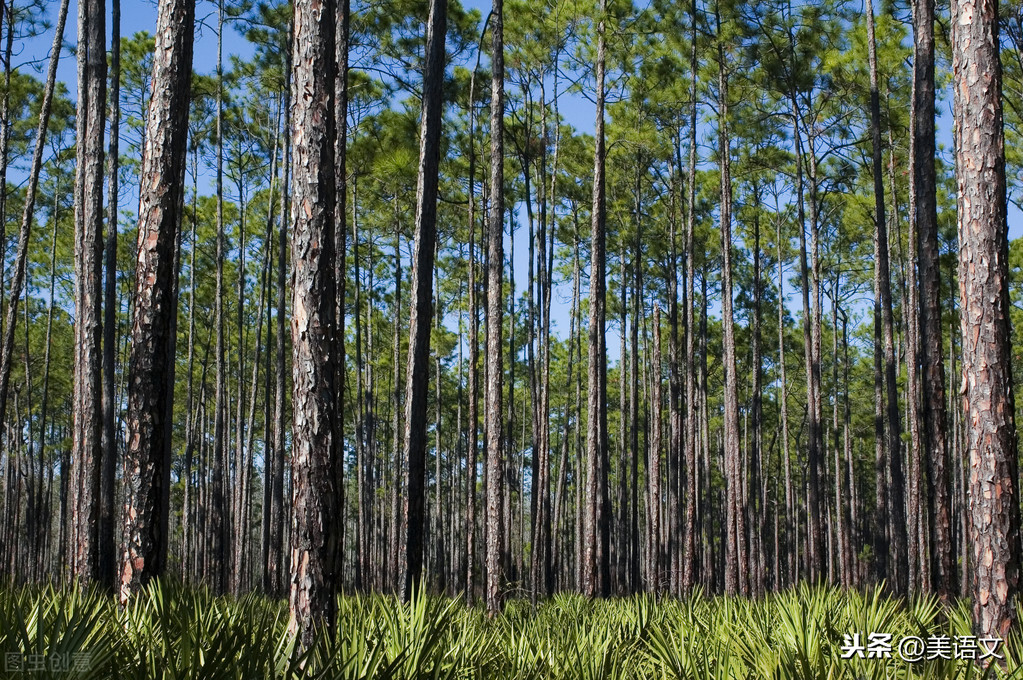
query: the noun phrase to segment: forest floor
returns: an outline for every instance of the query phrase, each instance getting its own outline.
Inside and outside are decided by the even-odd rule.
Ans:
[[[528,601],[511,600],[502,615],[489,620],[481,607],[467,608],[461,600],[420,596],[404,606],[390,596],[341,596],[337,628],[319,636],[317,644],[302,655],[296,652],[285,603],[252,594],[236,600],[168,582],[154,584],[121,611],[110,597],[90,589],[31,586],[0,588],[0,648],[3,678],[198,678],[246,680],[265,678],[465,679],[610,680],[641,678],[731,679],[1000,678],[1023,676],[1023,646],[1016,637],[1006,642],[977,639],[970,634],[968,602],[944,609],[931,597],[908,602],[884,596],[879,590],[859,592],[803,587],[757,600],[724,597],[675,599],[646,596],[592,601],[578,595],[559,594],[533,609]]]

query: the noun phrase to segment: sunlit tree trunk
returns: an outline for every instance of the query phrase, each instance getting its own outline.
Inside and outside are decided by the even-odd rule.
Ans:
[[[588,596],[610,594],[610,511],[606,400],[607,365],[605,332],[606,300],[606,263],[605,226],[606,220],[604,119],[606,42],[605,38],[606,0],[601,0],[597,28],[598,37],[596,65],[596,112],[593,191],[591,226],[590,309],[588,354],[588,403],[586,495],[582,590]]]
[[[143,158],[140,192],[140,213],[134,319],[132,323],[127,400],[127,445],[124,464],[125,508],[119,593],[122,604],[152,578],[165,571],[167,559],[173,408],[175,321],[177,314],[177,254],[182,216],[194,24],[194,3],[184,0],[162,0],[159,10],[153,72],[153,96],[150,102],[147,125],[149,132]]]
[[[292,213],[292,309],[291,324],[293,368],[292,500],[291,541],[292,568],[290,597],[291,631],[300,631],[303,647],[312,644],[315,625],[332,625],[336,614],[335,590],[340,579],[342,510],[337,482],[342,460],[336,408],[335,325],[336,302],[334,221],[335,190],[334,146],[335,6],[332,0],[300,0],[294,4],[293,74],[294,102],[291,125],[293,154]]]
[[[503,237],[504,191],[503,157],[504,153],[504,81],[503,0],[493,0],[491,18],[492,48],[490,122],[491,145],[490,152],[490,200],[487,231],[488,241],[486,335],[486,377],[484,409],[485,428],[486,504],[486,545],[484,597],[488,613],[494,617],[502,607],[500,587],[503,580],[502,565],[503,531],[507,531],[503,509],[503,462],[501,417],[503,373],[502,358],[502,289],[504,260]]]
[[[101,368],[101,310],[104,134],[106,94],[105,12],[103,0],[82,0],[78,12],[78,48],[77,166],[75,193],[75,318],[73,424],[70,480],[71,529],[69,533],[68,557],[72,577],[91,579],[98,577],[98,527],[102,455]]]
[[[963,0],[952,4],[952,33],[954,116],[957,130],[956,149],[959,267],[963,371],[963,409],[968,425],[966,433],[970,462],[968,498],[971,516],[973,588],[973,625],[975,635],[1006,637],[1016,622],[1020,564],[1020,521],[1014,392],[1012,379],[1005,159],[1001,96],[1002,82],[999,52],[997,3],[990,0]]]

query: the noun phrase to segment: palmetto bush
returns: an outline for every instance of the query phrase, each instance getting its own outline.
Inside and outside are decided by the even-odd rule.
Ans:
[[[123,610],[102,593],[73,586],[0,588],[0,650],[4,678],[125,678],[247,680],[270,678],[438,680],[579,680],[678,679],[879,680],[891,678],[970,679],[1020,677],[1023,651],[1013,638],[1001,650],[1007,662],[984,669],[967,661],[938,659],[909,664],[893,653],[892,659],[840,658],[844,635],[855,632],[890,632],[894,638],[969,635],[969,609],[966,603],[944,608],[933,597],[906,602],[885,597],[879,589],[861,593],[805,586],[760,600],[695,596],[682,600],[647,596],[595,601],[561,593],[533,609],[526,601],[511,601],[502,616],[490,620],[480,608],[467,609],[458,600],[421,596],[406,605],[387,595],[341,596],[337,627],[321,631],[313,648],[300,652],[289,634],[286,604],[254,595],[237,599],[212,596],[208,590],[166,582],[152,584]]]

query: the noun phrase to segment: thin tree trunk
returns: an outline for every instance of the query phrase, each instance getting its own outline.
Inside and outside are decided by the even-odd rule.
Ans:
[[[413,258],[409,347],[406,384],[404,448],[406,464],[406,494],[403,509],[405,528],[404,567],[402,593],[405,600],[410,598],[414,589],[419,587],[423,561],[423,527],[425,495],[426,429],[429,363],[430,327],[432,315],[432,282],[436,243],[436,216],[439,175],[440,140],[447,12],[447,0],[431,0],[427,39],[427,56],[424,78]]]
[[[393,464],[391,504],[392,532],[391,538],[390,585],[396,592],[400,582],[399,545],[402,523],[401,510],[403,457],[401,442],[403,431],[401,426],[403,389],[401,383],[400,356],[400,333],[402,272],[400,250],[401,243],[397,201],[395,207],[394,277],[395,285],[395,301],[394,306],[392,360],[393,367],[392,418],[392,447],[396,459]]]
[[[10,102],[13,40],[15,32],[14,11],[14,0],[10,0],[6,3],[0,3],[0,15],[6,13],[7,23],[3,61],[4,65],[4,79],[3,92],[0,98],[0,187],[4,188],[0,192],[0,236],[3,242],[7,242],[6,226],[7,222],[7,174],[10,157],[10,139],[12,126],[10,118]],[[3,296],[0,294],[0,324],[4,322],[3,313]],[[0,266],[0,290],[3,289],[4,268]],[[62,544],[62,549],[67,548]]]
[[[640,265],[643,239],[641,213],[641,184],[640,163],[637,162],[635,186],[634,209],[636,222],[635,226],[633,262],[633,285],[631,335],[630,400],[631,445],[629,459],[631,482],[627,485],[631,493],[627,494],[628,520],[623,519],[623,529],[622,534],[628,536],[627,569],[623,576],[627,575],[628,594],[638,592],[640,585],[640,577],[638,503],[640,490],[638,478],[638,465],[641,454],[639,439],[640,426],[639,403],[641,396],[639,392],[640,355],[639,338],[640,310],[643,293],[642,269]],[[620,475],[622,479],[626,479],[626,471],[623,467]]]
[[[916,226],[920,305],[919,327],[922,357],[922,392],[921,396],[925,458],[929,483],[929,513],[933,584],[942,598],[958,594],[955,570],[957,551],[952,536],[950,462],[947,438],[947,420],[941,315],[939,246],[936,208],[934,44],[934,0],[916,0],[913,4],[914,26],[914,68],[912,112],[910,120],[912,129],[911,174],[911,218]]]
[[[648,591],[657,593],[660,585],[662,548],[661,541],[661,509],[660,464],[662,440],[661,415],[662,395],[661,366],[661,339],[660,306],[655,302],[653,317],[653,350],[651,374],[652,424],[649,448],[647,521],[648,561]]]
[[[738,403],[732,291],[731,220],[732,185],[730,174],[730,147],[728,127],[728,76],[725,65],[723,43],[718,43],[718,84],[719,88],[718,123],[721,194],[720,219],[722,255],[722,315],[724,363],[724,448],[727,497],[726,504],[727,543],[726,550],[725,592],[729,595],[749,595],[749,581],[745,527],[745,503],[742,498],[743,474],[739,445]],[[718,32],[721,32],[721,21],[718,15]]]
[[[437,591],[443,593],[447,585],[446,576],[444,532],[445,524],[443,517],[442,450],[441,436],[442,422],[442,392],[441,388],[442,370],[439,347],[434,354],[434,376],[435,386],[434,405],[435,409],[434,420],[435,448],[434,455],[435,466],[434,497],[434,535],[429,537],[434,541],[434,552]],[[439,281],[439,272],[434,271],[434,292],[435,298],[433,319],[435,331],[439,334],[443,312]],[[440,247],[435,243],[435,251],[434,268],[437,268],[436,250]]]
[[[225,256],[223,198],[223,77],[222,51],[224,20],[224,1],[218,0],[218,19],[216,127],[216,284],[214,309],[216,333],[216,354],[213,457],[213,497],[211,519],[212,546],[211,551],[217,565],[213,580],[214,592],[223,592],[228,586],[230,563],[226,552],[230,543],[230,518],[228,508],[228,497],[229,480],[224,478],[229,474],[227,453],[226,412],[226,380],[224,322],[224,288],[223,265]]]
[[[584,536],[582,590],[586,596],[610,595],[610,511],[606,400],[607,363],[605,334],[606,298],[606,271],[605,228],[606,218],[604,121],[606,40],[605,31],[607,0],[601,0],[598,18],[598,36],[596,70],[596,112],[593,191],[591,226],[590,311],[588,353],[588,372],[587,485]]]
[[[476,120],[475,85],[482,50],[477,49],[477,61],[470,80],[469,111],[469,161],[468,216],[469,239],[468,250],[469,299],[468,304],[470,317],[469,338],[469,389],[468,422],[469,432],[466,465],[466,536],[464,558],[465,571],[464,584],[466,603],[471,606],[475,599],[476,540],[477,490],[477,460],[479,444],[479,326],[476,251],[475,150],[475,124]]]
[[[891,574],[895,593],[906,593],[906,580],[907,538],[903,496],[904,482],[902,467],[900,415],[896,381],[896,361],[893,336],[893,323],[888,251],[888,238],[885,213],[881,156],[882,150],[873,11],[871,0],[867,0],[866,8],[871,84],[870,98],[875,200],[875,285],[879,288],[875,300],[875,314],[881,313],[881,335],[884,345],[885,383],[887,418],[888,449],[886,453],[891,485],[886,512],[892,530],[891,541]],[[878,483],[879,503],[882,485]]]
[[[49,280],[49,295],[48,302],[42,394],[40,409],[39,450],[39,457],[42,464],[45,460],[46,450],[47,424],[49,412],[51,357],[55,285],[56,281],[56,260],[58,225],[58,209],[60,190],[60,181],[55,178],[54,187],[54,201],[51,215],[52,227]],[[52,492],[53,460],[48,463],[48,488],[46,496],[46,510],[48,519],[52,502]],[[41,560],[44,570],[49,563],[48,555]],[[50,523],[47,519],[46,533],[50,534]],[[48,534],[46,543],[48,548],[50,542]],[[60,470],[63,478],[64,470]]]
[[[59,60],[64,28],[68,11],[68,0],[62,0],[58,15],[55,33],[36,133],[36,139],[26,192],[13,278],[10,284],[10,295],[4,328],[2,354],[0,358],[0,423],[6,423],[6,409],[11,371],[15,329],[19,300],[26,285],[28,250],[35,205],[35,199],[42,163],[56,80],[56,73]],[[57,220],[55,209],[52,219]]]
[[[289,181],[291,140],[289,135],[285,134],[282,163],[281,196],[280,216],[278,228],[277,269],[277,289],[274,404],[273,417],[274,426],[272,456],[270,471],[271,494],[269,536],[264,587],[268,594],[279,597],[284,594],[285,552],[285,527],[284,478],[286,437],[285,406],[286,397],[286,340],[285,319],[287,308],[288,217],[290,213],[289,196]],[[290,117],[292,65],[291,49],[285,49],[285,62],[284,115]],[[294,27],[289,24],[289,44]]]
[[[504,258],[503,240],[504,184],[503,162],[504,158],[504,83],[503,0],[493,0],[491,14],[491,72],[490,137],[490,200],[487,233],[488,247],[487,277],[486,348],[487,358],[484,413],[486,442],[485,446],[486,488],[486,548],[484,597],[488,613],[494,617],[502,608],[501,584],[504,578],[502,571],[502,548],[505,519],[503,509],[503,462],[501,417],[503,372],[502,359],[502,293]]]
[[[751,331],[752,379],[752,398],[751,416],[753,433],[751,439],[749,462],[749,490],[746,496],[749,515],[752,522],[750,554],[750,587],[753,595],[759,597],[765,593],[766,562],[763,552],[767,523],[766,492],[761,488],[763,447],[762,423],[763,419],[761,335],[762,313],[761,252],[760,220],[761,198],[759,185],[754,184],[753,191],[753,289],[753,318]]]
[[[778,263],[778,338],[779,396],[781,427],[781,442],[785,490],[786,542],[788,557],[786,564],[787,574],[786,586],[796,582],[798,543],[795,539],[797,522],[794,506],[789,443],[789,432],[785,351],[784,263],[782,234],[781,229],[782,221],[779,216],[776,220],[776,240]]]
[[[685,350],[685,402],[686,406],[685,443],[687,495],[685,522],[685,543],[683,547],[684,563],[682,586],[684,594],[690,592],[696,581],[696,568],[697,538],[696,515],[698,494],[697,487],[697,431],[699,427],[699,415],[695,407],[697,395],[696,384],[694,305],[695,307],[695,249],[697,130],[698,103],[697,92],[698,83],[697,38],[698,3],[694,0],[691,7],[690,88],[691,106],[689,114],[689,155],[687,173],[688,195],[686,225],[686,247],[685,316],[686,345]]]
[[[103,421],[99,537],[99,582],[108,590],[113,590],[116,576],[115,515],[115,470],[117,450],[115,412],[115,395],[116,309],[118,178],[120,107],[120,0],[111,0],[110,112],[110,136],[108,154],[107,234],[105,248],[105,272],[103,336],[103,393],[102,397]]]
[[[334,88],[334,113],[336,134],[334,141],[334,171],[335,193],[334,220],[335,319],[336,324],[334,349],[335,355],[335,408],[338,445],[343,449],[344,434],[346,374],[345,323],[347,235],[347,144],[348,136],[350,21],[350,0],[336,0],[335,37],[335,54],[336,66]],[[344,455],[334,470],[335,483],[338,495],[338,540],[339,552],[343,555],[345,542]],[[343,575],[341,564],[337,564],[337,572],[339,576]]]
[[[248,520],[244,507],[245,479],[247,475],[244,448],[245,428],[244,415],[246,398],[245,379],[246,354],[245,331],[246,251],[246,201],[243,169],[239,161],[237,170],[236,183],[239,198],[237,206],[239,213],[237,228],[238,237],[236,330],[237,334],[237,378],[235,383],[237,392],[234,403],[234,478],[231,485],[231,527],[230,582],[229,591],[236,596],[240,595],[246,527]]]

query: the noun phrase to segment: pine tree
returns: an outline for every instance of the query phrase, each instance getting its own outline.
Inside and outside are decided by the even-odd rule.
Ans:
[[[189,102],[191,86],[194,21],[194,3],[184,0],[163,0],[159,7],[156,49],[153,64],[154,94],[150,102],[147,124],[149,131],[143,157],[134,316],[131,333],[131,351],[128,372],[127,446],[124,463],[125,504],[119,597],[122,604],[151,579],[163,572],[167,563],[172,437],[175,340],[174,333],[177,313],[178,237],[182,219]]]

